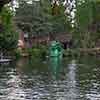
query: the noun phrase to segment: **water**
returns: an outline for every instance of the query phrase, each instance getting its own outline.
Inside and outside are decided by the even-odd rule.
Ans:
[[[2,52],[1,54],[0,52],[0,63],[7,63],[11,62],[11,59],[6,59],[8,58],[5,59]]]
[[[0,65],[0,100],[100,100],[100,66],[99,59],[97,59],[94,57],[82,57],[78,59],[73,58],[60,60],[56,58],[51,59],[48,61],[38,61],[25,59],[21,59],[18,61],[8,65]]]

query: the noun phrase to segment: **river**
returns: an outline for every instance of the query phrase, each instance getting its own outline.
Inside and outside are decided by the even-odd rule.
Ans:
[[[100,100],[100,65],[99,58],[94,57],[90,56],[83,56],[85,57],[75,58],[63,58],[65,59],[52,58],[46,61],[39,60],[39,61],[32,60],[24,58],[10,64],[5,65],[7,64],[0,65],[0,100]]]

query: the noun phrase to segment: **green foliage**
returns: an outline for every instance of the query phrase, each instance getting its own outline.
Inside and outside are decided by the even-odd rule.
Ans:
[[[94,2],[93,3],[93,23],[95,27],[96,32],[99,33],[100,31],[99,25],[100,23],[100,13],[98,13],[100,10],[100,1],[96,1]]]
[[[92,6],[92,2],[91,4],[90,0],[85,0],[84,3],[78,2],[77,3],[77,8],[76,17],[76,21],[78,26],[77,26],[80,31],[83,31],[88,29],[88,27],[92,22],[93,17]],[[80,5],[80,3],[81,3],[81,4]]]
[[[50,13],[49,10],[50,10],[50,6],[48,6],[50,2],[47,0],[45,0],[47,2],[43,2],[45,1],[43,0],[41,0],[41,2],[32,1],[34,2],[31,4],[29,4],[26,2],[25,1],[20,3],[19,6],[18,10],[17,8],[16,11],[16,20],[17,18],[16,22],[19,27],[25,32],[30,33],[32,35],[38,35],[47,34],[52,31],[51,24],[49,21],[50,17],[51,17],[49,13]]]
[[[32,58],[36,59],[34,58],[44,59],[46,57],[47,53],[47,47],[43,45],[38,45],[38,48],[37,46],[32,48],[28,48],[27,51],[28,53],[31,57]]]
[[[65,15],[64,13],[65,9],[62,4],[57,8],[59,10],[59,14],[55,15],[52,15],[52,9],[50,0],[41,0],[37,2],[35,1],[34,0],[32,4],[28,4],[26,0],[19,0],[19,7],[20,8],[16,9],[16,22],[19,27],[20,28],[25,32],[29,33],[30,36],[37,35],[43,35],[51,33],[55,36],[55,34],[62,33],[70,33],[70,31],[74,33],[73,36],[74,41],[75,39],[75,45],[77,45],[77,47],[93,47],[98,36],[99,38],[100,36],[99,34],[100,30],[99,26],[100,20],[100,14],[98,13],[100,9],[100,4],[99,0],[76,0],[75,2],[75,6],[74,6],[70,9],[69,10],[69,15]],[[95,28],[96,32],[95,33],[93,29],[92,31],[92,24],[94,23],[96,27]],[[73,15],[70,14],[74,11],[75,9],[75,17],[71,18]],[[71,27],[72,21],[76,22],[73,24],[75,25],[72,31],[72,25]],[[63,0],[61,0],[60,3],[62,3]],[[70,2],[73,2],[73,0],[70,0]],[[70,19],[68,16],[70,15]],[[74,30],[76,31],[73,31]]]
[[[67,17],[64,12],[65,10],[64,6],[62,5],[63,4],[59,5],[59,14],[55,15],[52,16],[52,21],[51,22],[53,25],[52,24],[53,28],[53,33],[66,33],[70,31],[71,27],[69,23],[68,22]]]
[[[83,48],[91,47],[90,41],[92,37],[90,36],[92,36],[90,30],[89,32],[89,28],[93,22],[93,8],[92,1],[88,0],[84,0],[84,3],[82,0],[78,0],[76,4],[76,18],[75,16],[76,24],[76,32],[75,33],[77,34],[75,34],[77,38],[78,41],[77,42],[78,44],[77,45]]]
[[[16,60],[20,58],[21,58],[21,51],[19,49],[15,49],[14,51],[14,55]]]
[[[15,32],[14,27],[12,21],[13,14],[9,8],[8,7],[4,7],[1,13],[0,12],[1,20],[1,24],[4,30],[0,32],[0,50],[4,51],[3,50],[5,51],[10,50],[16,48],[17,42],[18,38],[17,40],[18,36],[16,35],[19,35]]]
[[[2,24],[4,25],[6,30],[9,31],[12,24],[12,19],[13,15],[11,11],[11,10],[6,7],[4,7],[0,15],[1,15]]]
[[[64,5],[59,6],[59,15],[55,16],[52,15],[52,11],[51,2],[48,0],[42,0],[38,2],[35,1],[34,0],[32,4],[29,4],[26,2],[25,1],[20,3],[19,6],[18,10],[17,8],[16,11],[16,22],[19,27],[20,28],[25,32],[29,33],[31,35],[43,35],[51,33],[64,33],[62,32],[66,33],[68,31],[69,25],[67,22],[67,19],[64,13],[64,9],[65,10],[63,6]]]

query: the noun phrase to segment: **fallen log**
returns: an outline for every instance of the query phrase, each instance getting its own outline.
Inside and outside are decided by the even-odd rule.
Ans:
[[[94,48],[87,48],[83,49],[85,48],[80,48],[79,51],[82,52],[99,52],[100,54],[100,48],[98,47]]]
[[[100,53],[100,48],[98,47],[94,48],[84,48],[70,49],[64,50],[64,56],[72,56],[72,55],[76,56],[88,54],[91,55],[99,55]]]

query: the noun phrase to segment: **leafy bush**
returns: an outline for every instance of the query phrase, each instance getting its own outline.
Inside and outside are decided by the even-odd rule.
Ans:
[[[6,52],[15,48],[16,48],[17,44],[18,36],[17,32],[15,32],[15,30],[12,19],[13,17],[13,13],[10,9],[9,7],[4,7],[2,10],[2,12],[0,12],[0,23],[1,27],[0,36],[0,49],[2,52],[5,51],[6,51]]]
[[[38,45],[38,47],[28,48],[27,51],[32,58],[45,58],[47,54],[47,47],[43,45]]]
[[[14,54],[16,59],[19,59],[21,57],[21,53],[20,50],[16,49],[15,51],[14,49]]]

